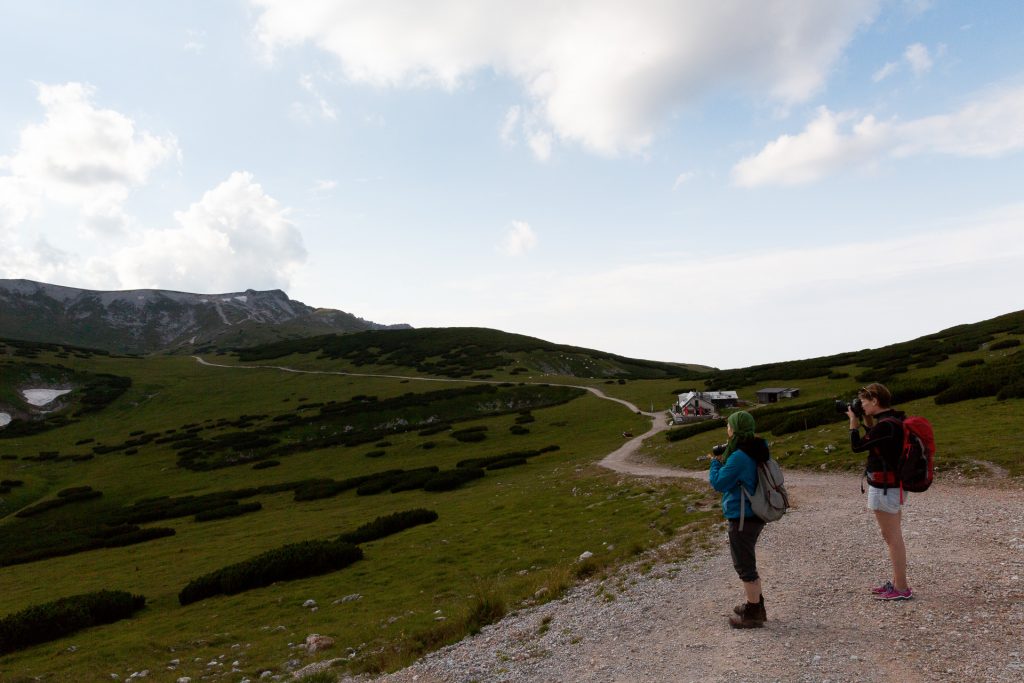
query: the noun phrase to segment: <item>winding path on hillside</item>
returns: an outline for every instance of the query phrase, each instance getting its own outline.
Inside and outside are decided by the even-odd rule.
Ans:
[[[406,669],[375,679],[379,683],[497,683],[585,681],[594,683],[784,681],[851,683],[1002,681],[1018,683],[1024,678],[1024,498],[1019,481],[1003,480],[996,485],[941,477],[925,494],[914,494],[903,514],[914,600],[889,604],[873,600],[866,589],[887,577],[888,563],[875,520],[866,510],[856,474],[790,471],[786,478],[794,508],[782,520],[767,526],[757,550],[770,622],[762,629],[735,631],[725,621],[742,594],[729,555],[723,526],[714,532],[712,548],[684,560],[675,540],[606,579],[590,579],[558,600],[517,611],[475,635],[426,656]],[[628,476],[707,478],[705,473],[650,466],[630,460],[641,443],[669,426],[659,414],[644,413],[654,421],[649,432],[629,440],[599,463]],[[614,399],[591,387],[580,387],[641,413],[630,402]]]
[[[637,476],[664,477],[678,477],[693,476],[690,472],[664,467],[655,466],[634,462],[630,460],[645,440],[660,432],[665,431],[669,426],[664,414],[643,411],[629,401],[609,396],[596,388],[584,385],[560,385],[586,390],[600,398],[620,404],[635,413],[644,415],[652,419],[652,427],[645,433],[630,439],[616,450],[603,458],[598,464],[614,471]],[[199,356],[192,356],[199,364],[209,367],[233,369],[270,369],[293,373],[393,379],[432,382],[481,384],[481,383],[502,384],[507,380],[482,380],[424,377],[339,371],[305,370],[275,365],[232,365],[213,363]],[[548,384],[541,382],[523,382],[527,384]]]

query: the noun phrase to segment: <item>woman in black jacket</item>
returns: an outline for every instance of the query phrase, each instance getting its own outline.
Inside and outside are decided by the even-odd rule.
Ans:
[[[851,447],[855,453],[867,452],[868,506],[874,513],[882,535],[887,545],[894,578],[871,590],[877,600],[908,600],[913,595],[907,581],[907,567],[906,550],[901,527],[901,510],[907,499],[896,474],[904,443],[902,422],[906,414],[892,409],[892,395],[884,385],[873,383],[859,390],[858,395],[861,405],[861,411],[867,430],[862,438],[860,431],[860,418],[851,405],[847,412],[850,422]]]

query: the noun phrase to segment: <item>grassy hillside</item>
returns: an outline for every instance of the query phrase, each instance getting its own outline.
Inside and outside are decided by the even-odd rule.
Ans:
[[[620,406],[564,385],[589,385],[645,408],[666,409],[684,388],[733,388],[749,402],[763,386],[799,386],[799,399],[752,409],[786,467],[858,469],[862,459],[849,453],[845,420],[831,405],[869,381],[882,380],[894,389],[899,406],[932,419],[938,436],[940,476],[1024,475],[1023,312],[880,349],[736,370],[710,371],[629,359],[486,330],[410,330],[299,340],[206,359],[229,367],[206,366],[186,357],[125,358],[56,345],[0,343],[0,409],[17,417],[0,435],[0,617],[64,597],[108,589],[145,595],[148,605],[129,619],[0,656],[0,681],[49,674],[48,680],[90,680],[141,671],[211,680],[256,679],[264,670],[279,675],[318,658],[345,657],[345,669],[386,670],[461,636],[523,604],[554,598],[571,583],[618,565],[682,532],[698,544],[718,517],[716,499],[700,482],[650,482],[620,478],[593,464],[622,443],[622,432],[642,433],[649,421]],[[362,559],[341,570],[182,605],[177,595],[193,579],[295,543],[334,540],[380,517],[416,509],[436,512],[438,520],[360,544]],[[672,431],[645,444],[647,455],[676,466],[704,468],[698,458],[724,437],[720,425],[707,432]],[[19,394],[25,388],[72,388],[54,414],[27,407]],[[334,649],[314,656],[294,646],[312,632],[334,637]],[[451,490],[427,491],[424,480],[460,475]],[[198,522],[196,512],[235,515]],[[602,595],[614,600],[615,586],[605,582]]]
[[[512,376],[534,374],[584,377],[661,378],[666,377],[689,378],[703,377],[706,368],[628,358],[591,349],[555,344],[531,337],[483,328],[425,328],[405,330],[370,331],[347,335],[329,335],[281,342],[237,351],[240,361],[245,363],[275,361],[297,355],[306,355],[356,368],[390,367],[416,371],[426,375],[462,378],[490,379],[495,376]]]
[[[941,475],[991,476],[993,472],[1024,476],[1024,435],[1019,426],[1024,415],[1024,311],[972,325],[962,325],[906,343],[830,357],[718,372],[708,378],[706,386],[737,390],[742,400],[755,401],[757,388],[772,386],[799,387],[799,398],[753,409],[761,431],[774,441],[776,457],[788,467],[859,470],[863,467],[863,458],[850,452],[846,415],[834,411],[835,399],[852,400],[860,386],[879,380],[892,390],[897,409],[928,417],[935,425],[937,445],[936,467]],[[693,434],[673,429],[664,439],[646,444],[647,454],[668,464],[690,468],[702,466],[698,459],[722,438],[718,431]]]
[[[1,566],[0,617],[65,596],[112,588],[146,596],[148,606],[132,618],[0,657],[0,679],[52,674],[51,680],[107,679],[145,669],[162,673],[176,659],[175,675],[202,676],[220,654],[252,679],[265,670],[285,674],[290,662],[318,659],[289,646],[315,632],[336,638],[332,657],[355,653],[349,666],[356,670],[393,667],[428,649],[458,638],[526,600],[550,600],[578,579],[660,544],[686,526],[714,518],[714,501],[700,485],[627,482],[591,465],[620,444],[622,431],[643,431],[648,420],[607,401],[562,386],[489,386],[483,395],[473,383],[431,382],[202,366],[189,357],[124,359],[51,346],[28,353],[5,344],[0,351],[2,397],[10,405],[22,389],[56,384],[80,386],[79,377],[107,374],[130,379],[130,387],[99,411],[78,416],[69,402],[63,419],[34,435],[0,431],[0,479],[21,482],[0,496],[0,546],[8,559],[77,530],[86,536],[100,528],[112,533],[125,510],[140,500],[262,489],[240,503],[259,502],[261,509],[239,516],[198,523],[191,515],[139,522],[140,529],[171,528],[175,534],[123,547],[109,547]],[[176,596],[191,579],[288,544],[333,538],[384,515],[417,508],[435,510],[439,520],[361,545],[365,558],[344,570],[181,606]],[[489,470],[455,490],[432,492],[421,489],[361,495],[351,488],[330,497],[299,500],[293,487],[271,492],[271,487],[312,480],[340,481],[386,471],[434,467],[447,472],[466,459],[539,452],[518,465]],[[279,423],[288,424],[287,444],[308,446],[274,457],[279,465],[256,470],[248,459],[212,470],[185,468],[174,437],[190,433],[208,441]],[[393,425],[390,435],[375,431],[373,441],[324,445],[320,433],[352,434],[369,412],[347,413],[358,406],[383,406],[379,422]],[[81,486],[101,493],[23,518],[16,514]],[[423,424],[399,425],[394,400],[426,397],[407,414]],[[56,376],[13,371],[30,365],[60,370]],[[293,415],[326,419],[293,425]],[[595,554],[589,561],[576,561],[586,550]],[[311,598],[318,603],[315,611],[301,605]]]

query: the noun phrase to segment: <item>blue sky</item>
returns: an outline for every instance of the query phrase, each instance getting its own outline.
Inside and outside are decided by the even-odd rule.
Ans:
[[[157,288],[209,293],[278,288],[309,305],[342,309],[376,322],[434,326],[485,326],[642,358],[735,367],[879,346],[1024,308],[1024,3],[1014,0],[969,3],[938,0],[582,1],[565,2],[268,0],[208,2],[0,2],[0,275],[103,290]]]

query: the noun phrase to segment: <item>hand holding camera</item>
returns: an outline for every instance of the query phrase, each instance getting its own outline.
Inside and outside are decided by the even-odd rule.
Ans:
[[[861,399],[857,397],[850,402],[839,400],[835,400],[835,409],[837,413],[846,414],[851,412],[858,418],[863,418],[865,415]]]
[[[722,455],[724,454],[728,446],[727,442],[726,443],[718,444],[712,447],[712,453],[710,457],[711,458],[717,459],[721,460]]]
[[[865,416],[862,400],[858,397],[849,402],[850,403],[840,400],[835,401],[835,410],[839,413],[844,413],[848,415],[850,419],[850,429],[858,429],[860,425],[858,421]]]

